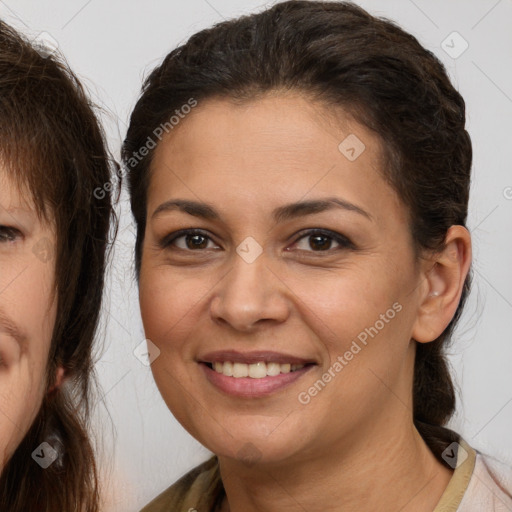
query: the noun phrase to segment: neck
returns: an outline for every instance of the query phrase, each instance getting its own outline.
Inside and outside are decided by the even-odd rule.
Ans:
[[[411,422],[402,423],[405,427],[400,431],[390,427],[389,431],[369,432],[359,438],[363,440],[356,445],[351,441],[344,446],[330,447],[329,452],[320,456],[278,465],[266,464],[248,468],[242,463],[231,459],[219,458],[221,474],[227,498],[222,508],[222,512],[284,512],[300,510],[331,512],[359,512],[363,510],[383,511],[396,510],[402,512],[432,512],[449,482],[453,472],[438,462]]]

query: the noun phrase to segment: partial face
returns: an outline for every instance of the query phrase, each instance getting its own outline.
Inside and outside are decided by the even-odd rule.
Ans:
[[[53,229],[41,223],[31,205],[26,202],[10,178],[5,167],[0,166],[0,458],[0,471],[11,456],[29,429],[41,405],[45,391],[47,362],[56,313],[56,303],[53,292],[54,280],[54,261],[49,257],[55,244],[55,235]]]
[[[406,210],[380,173],[380,148],[378,138],[342,113],[322,107],[299,95],[273,95],[238,106],[227,100],[212,100],[199,105],[158,147],[153,159],[140,281],[141,310],[147,337],[162,351],[151,365],[158,386],[171,411],[191,434],[219,456],[275,462],[328,454],[336,446],[350,449],[356,439],[393,427],[393,422],[411,422],[410,406],[414,355],[411,333],[418,312],[420,273],[414,257]]]

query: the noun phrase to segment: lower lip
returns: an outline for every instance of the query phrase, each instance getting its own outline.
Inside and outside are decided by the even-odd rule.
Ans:
[[[242,378],[229,377],[217,372],[204,363],[199,363],[210,383],[223,392],[229,395],[247,398],[253,398],[264,397],[283,389],[299,379],[313,367],[313,365],[308,365],[298,370],[292,372],[256,379],[248,377]]]

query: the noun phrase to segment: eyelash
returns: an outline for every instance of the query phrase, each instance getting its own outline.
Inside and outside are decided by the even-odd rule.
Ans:
[[[355,249],[354,244],[346,237],[335,232],[328,230],[316,228],[300,232],[292,245],[294,245],[304,238],[315,236],[324,236],[339,244],[340,247],[334,250],[351,249]],[[182,237],[199,235],[209,240],[213,240],[204,231],[196,229],[184,229],[169,235],[163,239],[159,244],[162,249],[168,249],[177,240]],[[304,252],[319,253],[331,253],[333,249],[330,248],[326,250],[313,251],[315,250],[308,251],[300,250]],[[202,252],[202,250],[187,249],[177,248],[177,250],[188,252]]]
[[[19,238],[22,236],[20,231],[14,228],[0,225],[0,243],[13,243]]]

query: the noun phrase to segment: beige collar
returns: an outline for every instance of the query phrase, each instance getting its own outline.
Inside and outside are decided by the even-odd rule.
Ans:
[[[467,459],[460,464],[454,471],[449,483],[435,509],[434,512],[456,512],[460,505],[463,497],[467,489],[474,470],[476,459],[476,451],[468,445],[462,438],[459,442],[461,448],[467,452]],[[458,456],[461,455],[459,451]]]

